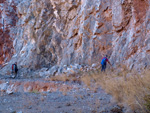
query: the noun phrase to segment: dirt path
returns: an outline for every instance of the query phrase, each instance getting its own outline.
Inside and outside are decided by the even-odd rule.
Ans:
[[[93,91],[86,88],[83,84],[64,82],[58,82],[46,81],[39,79],[31,79],[33,80],[25,79],[7,79],[1,78],[0,81],[0,91],[1,89],[0,96],[0,113],[97,113],[95,112],[102,113],[122,113],[123,109],[118,106],[113,100],[111,96],[111,95],[106,94],[105,91],[100,88],[99,87],[97,91]],[[8,94],[7,91],[12,91],[12,94]]]

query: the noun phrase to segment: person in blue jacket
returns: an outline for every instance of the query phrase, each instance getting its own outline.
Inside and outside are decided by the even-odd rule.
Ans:
[[[101,63],[101,71],[102,73],[104,71],[105,73],[107,62],[112,66],[113,65],[109,62],[107,54],[106,56],[102,58]]]

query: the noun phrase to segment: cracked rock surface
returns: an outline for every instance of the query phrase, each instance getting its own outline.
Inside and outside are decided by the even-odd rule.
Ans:
[[[0,54],[0,64],[4,67],[1,71],[2,74],[9,74],[10,65],[16,61],[18,62],[18,66],[22,69],[22,72],[28,72],[39,69],[43,68],[47,68],[49,69],[54,66],[62,66],[66,65],[68,66],[76,64],[82,64],[91,65],[94,63],[100,62],[101,58],[106,54],[109,54],[111,63],[115,65],[120,63],[125,64],[131,69],[134,68],[138,70],[149,67],[150,51],[149,41],[150,29],[149,25],[150,13],[149,9],[150,5],[147,0],[91,0],[66,0],[68,1],[60,0],[1,0],[0,5],[0,14],[1,12],[0,21]]]

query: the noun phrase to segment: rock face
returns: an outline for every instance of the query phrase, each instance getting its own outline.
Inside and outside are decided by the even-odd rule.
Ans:
[[[0,50],[1,54],[0,59],[0,65],[9,61],[8,65],[4,67],[2,71],[10,69],[10,64],[17,61],[19,66],[23,70],[29,69],[34,70],[44,68],[50,68],[57,65],[62,66],[62,65],[81,64],[91,65],[94,63],[100,62],[101,58],[106,54],[110,55],[110,60],[114,65],[118,63],[125,63],[130,69],[134,68],[139,69],[148,67],[150,64],[150,20],[150,4],[148,0],[79,0],[11,0],[2,0],[0,3],[1,14],[5,14],[0,17],[1,21],[0,26],[1,35],[0,40]]]
[[[17,31],[16,30],[16,23],[19,18],[17,16],[17,9],[16,7],[19,1],[19,0],[16,2],[15,0],[9,1],[1,0],[0,3],[0,67],[1,65],[2,64],[8,62],[12,57],[15,51],[13,46],[13,42],[16,36]]]

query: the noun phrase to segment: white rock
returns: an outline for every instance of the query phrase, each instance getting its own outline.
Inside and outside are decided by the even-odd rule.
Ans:
[[[6,91],[8,86],[8,83],[3,83],[1,84],[0,85],[0,90],[2,91]]]
[[[13,94],[14,86],[14,84],[10,85],[7,89],[6,93],[9,94]]]
[[[39,71],[42,72],[48,71],[48,68],[43,68]]]
[[[13,94],[13,91],[11,90],[7,90],[6,93],[10,95],[11,94]]]
[[[54,76],[58,70],[59,67],[57,66],[53,66],[52,68],[48,70],[48,72],[50,76]]]
[[[95,68],[97,65],[98,64],[92,64],[92,68]]]

